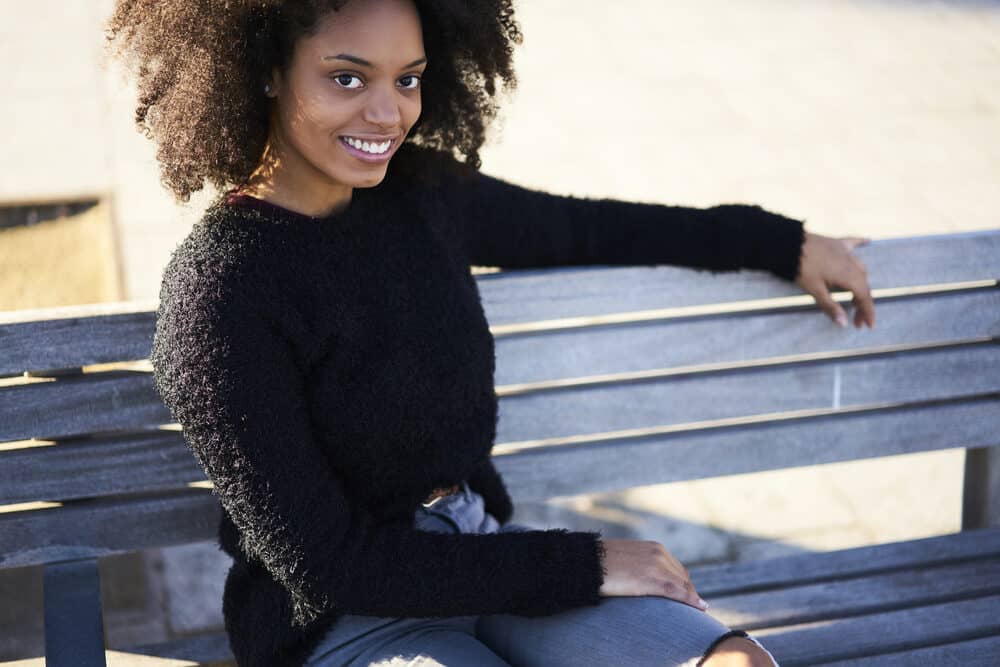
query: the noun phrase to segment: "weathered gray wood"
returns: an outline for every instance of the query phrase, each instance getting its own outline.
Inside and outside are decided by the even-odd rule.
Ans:
[[[916,404],[903,407],[858,411],[850,410],[757,423],[676,430],[660,434],[554,444],[520,443],[500,443],[494,447],[494,461],[516,501],[617,490],[635,486],[840,461],[855,460],[912,452],[995,444],[1000,436],[1000,397],[942,404]]]
[[[660,381],[601,382],[581,388],[529,391],[507,397],[502,386],[497,438],[502,441],[538,438],[800,409],[928,399],[1000,390],[1000,345],[988,344],[951,349],[941,348],[832,360],[775,362],[741,369],[724,367],[673,371]],[[97,431],[145,428],[172,421],[156,392],[149,373],[116,371],[77,376],[48,382],[0,388],[1,439],[56,438]],[[789,392],[760,392],[760,386],[796,388]]]
[[[166,490],[205,480],[205,476],[177,431],[158,431],[136,435],[102,438],[53,446],[0,452],[0,504],[44,500],[61,500],[130,492],[144,492]],[[879,423],[899,412],[891,410],[826,416],[803,420],[806,424],[782,438],[802,438],[803,442],[814,442],[810,429],[828,431],[823,420],[850,419],[851,438],[845,436],[842,443],[830,435],[816,442],[824,460],[847,460],[856,454],[871,456],[905,452],[910,444],[919,451],[960,446],[965,442],[954,438],[937,441],[922,438],[915,434],[907,440],[893,439],[885,443],[865,441],[862,436],[870,430],[886,433]],[[739,447],[741,436],[724,427],[665,436],[674,440],[716,434],[700,443],[701,448],[721,447],[716,454],[700,449],[695,461],[687,461],[684,469],[669,464],[673,445],[663,442],[664,452],[653,455],[638,454],[654,466],[641,477],[621,479],[620,483],[629,486],[642,483],[650,474],[676,476],[685,474],[710,475],[713,468],[723,475],[733,463],[734,449]],[[780,467],[793,464],[779,452],[756,459],[753,464]],[[981,432],[999,419],[989,406],[978,410],[974,401],[972,414],[986,413],[978,428]],[[501,443],[497,448],[499,465],[504,468],[512,464],[501,454],[507,445]],[[789,426],[788,421],[778,421],[766,426],[782,434]],[[524,491],[518,483],[523,473],[510,474],[508,485]],[[535,492],[549,490],[547,481],[534,480]],[[552,471],[569,464],[571,458],[553,460]],[[628,441],[607,444],[613,456],[617,446],[632,447]],[[584,452],[579,464],[596,472]],[[748,453],[736,451],[736,463],[743,463]],[[543,468],[532,476],[544,479],[546,474]],[[715,465],[715,459],[726,459],[727,465]],[[774,448],[780,447],[785,440],[775,439]],[[837,458],[838,451],[845,446],[850,449]],[[130,475],[119,475],[118,470],[130,469]],[[759,432],[765,425],[746,427]],[[875,421],[874,426],[865,426],[867,418]],[[958,419],[970,413],[960,410]],[[809,457],[809,452],[799,452],[801,457]],[[535,464],[529,464],[526,469],[535,470]]]
[[[794,355],[866,350],[902,345],[915,345],[1000,336],[1000,289],[986,288],[876,302],[877,323],[873,329],[839,328],[824,315],[810,309],[786,309],[764,314],[749,313],[672,319],[608,326],[598,326],[526,335],[496,337],[496,383],[501,386],[555,379],[702,364],[716,364]]]
[[[508,396],[502,387],[497,389],[501,397],[496,439],[501,442],[560,437],[604,431],[655,426],[795,410],[844,407],[929,400],[1000,391],[1000,345],[993,343],[951,348],[934,348],[892,354],[811,361],[768,362],[737,369],[725,366],[704,370],[665,369],[659,378],[615,380],[618,376],[566,379],[563,384],[534,389],[522,387]]]
[[[214,667],[220,667],[224,665],[235,665],[228,638],[225,633],[215,633],[154,644],[147,644],[119,649],[118,650],[138,655],[152,656],[165,659],[189,661],[201,665],[210,665]]]
[[[82,501],[61,507],[0,514],[0,568],[27,566],[74,558],[97,557],[134,550],[216,539],[221,510],[218,501],[208,489],[191,489],[184,492],[147,497]]]
[[[762,272],[714,274],[675,267],[585,267],[503,272],[476,276],[486,313],[492,325],[614,312],[782,297],[803,294],[797,286]],[[878,288],[995,279],[1000,275],[1000,231],[989,230],[980,232],[876,240],[856,252],[867,265],[871,287]]]
[[[824,663],[824,667],[911,667],[915,665],[926,665],[936,667],[996,667],[1000,653],[1000,635],[906,651],[828,663]]]
[[[720,597],[806,584],[839,580],[844,578],[869,576],[923,566],[940,566],[976,560],[1000,558],[1000,529],[990,528],[934,537],[833,551],[723,564],[697,566],[690,569],[692,580],[703,597]]]
[[[804,625],[765,629],[753,633],[773,654],[783,667],[794,667],[798,665],[814,665],[821,662],[852,659],[873,654],[911,650],[922,647],[980,638],[1000,634],[1000,595],[926,606]]]
[[[105,667],[104,634],[98,565],[95,559],[49,564],[44,569],[45,652],[47,667]]]
[[[0,440],[49,439],[109,430],[151,427],[173,421],[154,387],[151,374],[147,372],[122,370],[102,373],[91,373],[20,385],[0,387]]]
[[[192,482],[204,481],[206,477],[184,441],[181,432],[164,430],[116,437],[97,437],[83,441],[0,452],[0,505],[42,500],[55,501],[126,493],[155,492],[181,488]]]
[[[1000,595],[1000,556],[951,565],[935,566],[918,565],[908,569],[861,577],[841,578],[831,581],[791,586],[787,588],[735,595],[704,598],[710,602],[713,615],[727,625],[755,631],[760,628],[807,623],[972,598],[990,594]]]
[[[989,526],[1000,526],[1000,447],[971,448],[966,451],[963,491],[963,503],[962,526],[964,530]]]
[[[91,364],[144,359],[149,356],[155,324],[155,304],[144,301],[54,308],[31,311],[0,312],[0,376],[20,374],[27,370],[77,367]]]

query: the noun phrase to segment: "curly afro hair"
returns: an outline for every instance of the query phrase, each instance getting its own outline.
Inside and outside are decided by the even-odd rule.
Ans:
[[[268,139],[269,100],[263,93],[263,85],[273,67],[286,72],[298,39],[313,33],[324,14],[342,8],[349,0],[118,0],[106,26],[106,40],[112,55],[120,57],[137,79],[139,96],[135,116],[137,128],[156,143],[162,183],[183,203],[208,182],[219,189],[244,185],[259,163]],[[468,167],[477,168],[488,125],[496,115],[498,94],[516,87],[512,47],[523,39],[510,0],[414,0],[421,20],[428,64],[423,77],[422,114],[394,159],[394,169],[423,173],[415,157],[424,151],[402,151],[409,144],[448,153]]]

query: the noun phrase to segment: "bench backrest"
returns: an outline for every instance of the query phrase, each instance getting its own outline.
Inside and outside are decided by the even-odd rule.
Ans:
[[[794,286],[759,272],[715,274],[671,267],[582,267],[478,274],[477,279],[496,342],[500,418],[494,454],[515,501],[622,488],[647,484],[954,447],[981,448],[1000,444],[1000,231],[877,241],[857,251],[868,266],[877,305],[877,326],[872,330],[838,329]],[[153,387],[148,359],[155,322],[155,303],[127,303],[0,313],[0,511],[0,568],[65,561],[151,547],[214,539],[220,511],[211,489]]]

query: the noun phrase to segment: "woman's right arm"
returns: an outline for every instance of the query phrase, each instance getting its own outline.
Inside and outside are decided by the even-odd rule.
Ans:
[[[280,313],[266,312],[267,299],[251,300],[243,286],[236,290],[188,266],[163,284],[151,359],[157,389],[183,432],[184,438],[214,486],[214,492],[241,534],[240,546],[290,592],[295,622],[302,625],[333,607],[342,612],[378,616],[446,616],[509,612],[540,616],[570,607],[599,602],[603,577],[602,562],[603,545],[597,532],[569,532],[563,529],[485,534],[447,534],[379,524],[370,513],[352,501],[321,451],[310,425],[304,363],[294,342],[282,332]]]

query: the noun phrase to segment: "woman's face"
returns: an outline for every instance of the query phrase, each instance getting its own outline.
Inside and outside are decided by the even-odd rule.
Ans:
[[[383,181],[389,161],[421,113],[421,80],[425,59],[419,14],[411,0],[351,0],[340,10],[323,16],[314,35],[301,37],[285,74],[273,71],[270,95],[278,101],[272,119],[272,139],[282,171],[292,171],[297,185],[311,188],[372,187]]]

